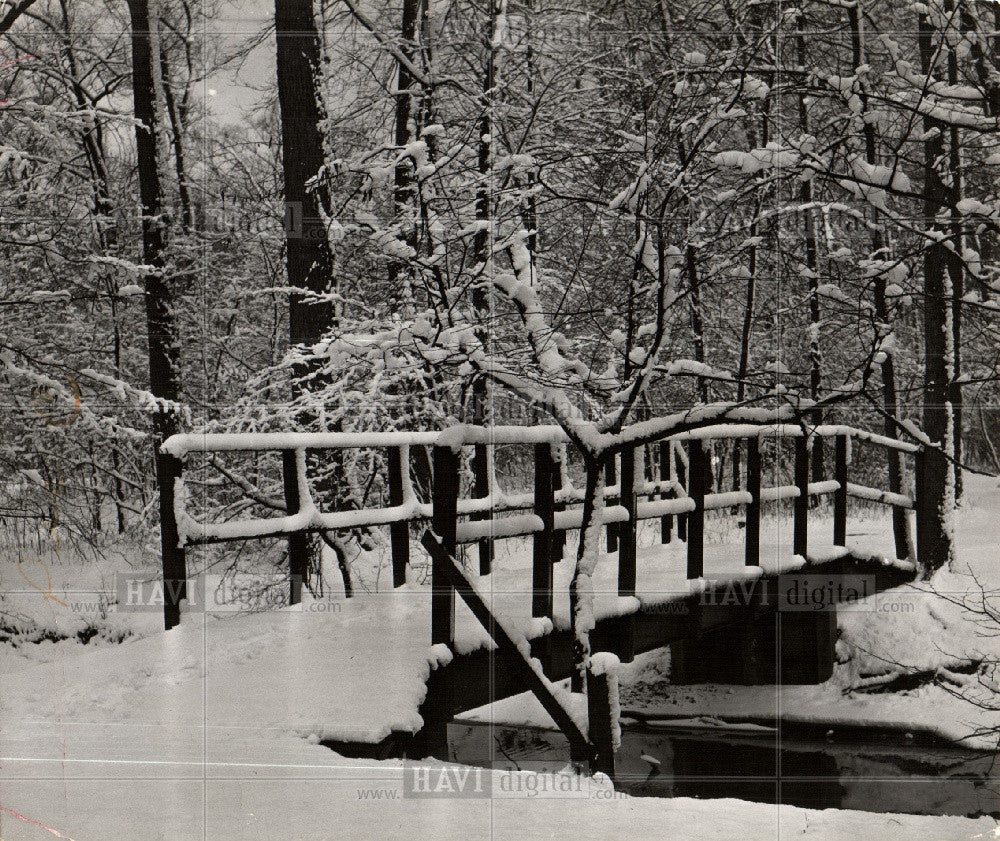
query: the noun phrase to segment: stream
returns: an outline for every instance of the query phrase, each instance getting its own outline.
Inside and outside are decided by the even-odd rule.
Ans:
[[[665,797],[730,798],[819,809],[833,808],[928,815],[990,816],[1000,819],[1000,770],[995,754],[965,749],[924,734],[909,734],[888,730],[783,724],[780,729],[750,724],[730,724],[712,719],[637,722],[622,718],[622,746],[616,754],[616,789],[632,796]],[[452,760],[467,765],[514,770],[559,772],[568,762],[568,743],[560,732],[532,727],[457,721],[448,727]]]

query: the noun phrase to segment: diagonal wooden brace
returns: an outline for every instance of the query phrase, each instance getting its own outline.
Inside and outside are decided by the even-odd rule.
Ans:
[[[595,758],[595,749],[573,718],[556,697],[549,683],[531,662],[527,640],[511,631],[494,615],[477,590],[463,568],[444,548],[432,531],[426,529],[421,542],[441,570],[445,570],[451,581],[452,585],[468,606],[472,613],[488,632],[500,649],[516,653],[514,661],[523,672],[527,685],[569,741],[572,756],[590,762]]]

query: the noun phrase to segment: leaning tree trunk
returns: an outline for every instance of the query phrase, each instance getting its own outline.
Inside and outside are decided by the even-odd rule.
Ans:
[[[593,577],[601,552],[600,535],[604,517],[604,493],[603,480],[605,465],[605,457],[584,454],[586,477],[585,492],[576,565],[569,589],[571,618],[573,635],[574,675],[574,685],[582,687],[591,651],[589,635],[595,624],[593,592]],[[615,458],[613,453],[606,458]]]

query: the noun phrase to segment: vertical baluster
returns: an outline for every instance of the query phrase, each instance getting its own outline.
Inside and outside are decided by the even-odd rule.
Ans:
[[[288,547],[290,584],[289,605],[300,604],[302,584],[307,574],[309,551],[309,538],[306,532],[300,531],[288,534]],[[301,509],[301,503],[298,472],[300,459],[304,470],[305,452],[298,450],[282,450],[282,463],[283,487],[287,515],[291,516],[297,514]]]
[[[937,514],[933,509],[933,501],[931,495],[926,492],[925,488],[927,465],[927,451],[922,447],[914,456],[914,505],[916,525],[916,559],[919,569],[924,570],[932,569],[932,559],[931,554],[934,538],[934,520]]]
[[[637,527],[636,519],[637,505],[635,474],[635,462],[636,452],[634,447],[626,446],[621,453],[620,486],[620,496],[621,504],[628,513],[628,520],[619,524],[618,534],[619,542],[619,559],[618,588],[619,596],[635,596],[636,576]]]
[[[409,562],[409,521],[398,521],[390,524],[391,552],[393,571],[393,587],[399,587],[406,583],[406,572]],[[405,471],[409,471],[408,446],[388,448],[389,501],[391,506],[398,507],[404,503]]]
[[[666,441],[660,441],[658,446],[659,460],[659,478],[661,482],[673,479],[672,460],[672,452],[670,442]],[[662,545],[671,542],[673,527],[673,516],[668,514],[660,517],[660,536]],[[677,495],[672,491],[663,491],[660,495],[660,499],[667,500]]]
[[[687,492],[689,482],[687,478],[688,471],[683,460],[675,454],[676,474],[678,484]],[[681,513],[677,517],[678,538],[683,541],[688,540],[688,519],[687,514]],[[684,447],[679,442],[675,447]]]
[[[532,617],[552,617],[553,609],[553,575],[552,552],[554,509],[554,476],[557,470],[557,464],[553,461],[550,443],[535,444],[534,451],[534,513],[542,520],[543,530],[533,535]]]
[[[809,440],[804,434],[795,439],[795,459],[794,464],[795,484],[798,490],[798,494],[794,501],[793,553],[805,557],[807,553],[807,530],[809,497],[808,493],[809,475]]]
[[[760,438],[755,436],[751,436],[746,439],[747,458],[746,463],[746,489],[752,498],[745,508],[746,525],[745,546],[745,566],[760,566],[761,486],[761,467]]]
[[[845,435],[837,435],[835,441],[835,478],[839,486],[834,495],[834,532],[833,543],[838,546],[846,546],[847,491],[848,477],[848,457],[849,437]]]
[[[609,554],[618,550],[618,535],[617,524],[609,523],[606,526],[606,550]],[[615,456],[611,455],[607,459],[605,463],[605,484],[612,487],[616,482],[616,467]],[[615,496],[605,498],[605,505],[612,505],[615,501]]]
[[[705,517],[704,502],[710,465],[706,456],[706,443],[699,439],[692,439],[688,446],[688,494],[694,503],[694,510],[687,515],[687,579],[696,579],[702,577],[704,572],[704,521]]]
[[[566,445],[559,445],[558,458],[553,475],[553,493],[562,491],[564,487],[563,474],[566,469],[566,460],[568,456]],[[565,549],[566,537],[566,530],[554,530],[551,551],[553,563],[561,562]],[[554,512],[560,512],[565,511],[567,506],[565,501],[554,502]]]
[[[490,456],[487,444],[479,443],[474,446],[473,467],[474,482],[473,497],[482,499],[489,496],[491,492],[490,481],[491,473]],[[479,571],[481,575],[490,574],[494,555],[494,541],[489,537],[482,537],[478,542]],[[474,514],[471,518],[474,522],[492,519],[492,512],[488,510]]]
[[[447,554],[454,557],[456,553],[457,505],[459,493],[459,454],[445,446],[435,446],[433,450],[433,496],[432,527]],[[455,594],[451,580],[440,561],[432,560],[431,644],[454,644]]]

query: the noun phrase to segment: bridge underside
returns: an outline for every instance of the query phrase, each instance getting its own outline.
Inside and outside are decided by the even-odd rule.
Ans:
[[[843,556],[809,564],[794,572],[766,574],[748,584],[721,583],[683,597],[641,608],[637,613],[598,620],[590,635],[592,651],[610,651],[626,663],[640,653],[671,646],[671,683],[728,683],[740,685],[823,683],[833,674],[837,635],[836,613],[829,599],[817,605],[800,603],[789,609],[788,588],[804,581],[820,586],[829,580],[835,585],[823,595],[836,597],[836,584],[845,581],[864,584],[866,597],[911,582],[914,571],[873,559],[856,557],[845,550]],[[418,734],[396,733],[378,745],[349,742],[328,742],[328,746],[348,756],[377,757],[396,755],[447,757],[446,724],[462,713],[530,690],[511,651],[481,649],[459,656],[431,673],[420,713],[426,725]],[[532,654],[539,659],[550,682],[573,677],[573,636],[570,630],[556,630],[532,641]]]

